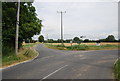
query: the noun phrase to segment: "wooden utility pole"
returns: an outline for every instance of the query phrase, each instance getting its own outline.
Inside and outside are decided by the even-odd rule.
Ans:
[[[15,53],[18,54],[18,44],[19,32],[19,19],[20,7],[20,0],[18,0],[18,4],[17,15],[16,30],[16,34],[15,43]]]

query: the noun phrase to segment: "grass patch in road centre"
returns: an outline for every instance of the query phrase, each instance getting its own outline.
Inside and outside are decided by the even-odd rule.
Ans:
[[[119,59],[114,66],[115,76],[115,78],[119,81],[120,81],[120,59]]]
[[[97,46],[95,45],[85,45],[83,44],[79,45],[67,46],[59,45],[55,45],[45,44],[46,47],[55,49],[64,50],[109,50],[118,49],[120,46],[120,45],[108,45],[110,44]]]

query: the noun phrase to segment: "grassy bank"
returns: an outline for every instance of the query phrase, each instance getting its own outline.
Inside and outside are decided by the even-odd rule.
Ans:
[[[36,46],[38,43],[25,43],[24,45],[23,43],[23,48],[27,48]]]
[[[120,59],[119,59],[114,66],[115,72],[115,78],[119,81],[120,81]]]
[[[16,64],[20,62],[21,62],[32,59],[33,58],[36,56],[37,56],[37,52],[34,50],[28,47],[32,47],[36,45],[37,44],[28,44],[30,45],[27,44],[23,46],[24,47],[19,50],[19,54],[17,55],[13,53],[10,53],[10,54],[6,56],[2,56],[2,67],[7,67],[7,66]]]
[[[57,45],[45,44],[46,47],[55,49],[64,50],[109,50],[118,49],[119,46],[120,48],[120,45],[108,45],[110,44],[106,45],[102,45],[98,46],[94,45],[83,45],[85,44],[80,45],[66,46],[61,45]]]

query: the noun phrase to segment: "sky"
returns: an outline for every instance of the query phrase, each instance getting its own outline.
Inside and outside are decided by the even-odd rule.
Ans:
[[[106,38],[108,35],[114,35],[117,40],[118,38],[118,5],[117,0],[116,1],[114,0],[91,0],[87,1],[89,0],[65,1],[67,2],[60,0],[62,1],[59,1],[51,0],[51,2],[46,0],[44,2],[36,0],[35,1],[33,4],[34,7],[35,5],[37,15],[38,15],[37,17],[42,20],[42,24],[43,24],[42,30],[40,34],[41,35],[43,35],[46,40],[47,38],[47,33],[48,35],[48,39],[60,39],[60,13],[57,13],[57,11],[66,11],[66,13],[63,13],[63,31],[64,39],[72,39],[77,36],[77,37],[84,36],[86,37],[83,39],[89,39],[93,40],[102,39]],[[37,39],[39,35],[35,35],[33,38],[33,39]]]

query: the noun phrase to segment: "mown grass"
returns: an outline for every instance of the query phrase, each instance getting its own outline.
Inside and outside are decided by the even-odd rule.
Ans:
[[[38,44],[36,43],[26,43],[23,45],[23,48],[35,47],[34,46]]]
[[[82,45],[84,44],[80,45],[67,46],[61,45],[55,45],[45,44],[46,47],[55,49],[64,50],[109,50],[118,49],[120,46],[120,45],[108,45],[110,44],[106,45],[102,45],[98,46],[94,45]]]
[[[116,81],[120,81],[120,59],[119,59],[114,66],[115,76],[115,78],[118,80]]]
[[[8,55],[4,56],[2,56],[2,68],[4,67],[8,67],[7,66],[15,64],[21,62],[32,59],[33,58],[36,56],[37,56],[37,52],[33,49],[27,47],[32,47],[36,45],[37,44],[27,44],[23,46],[24,47],[19,50],[19,54],[17,55],[13,53],[9,53]]]

